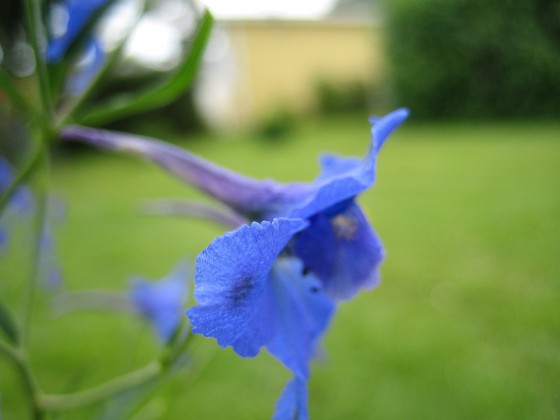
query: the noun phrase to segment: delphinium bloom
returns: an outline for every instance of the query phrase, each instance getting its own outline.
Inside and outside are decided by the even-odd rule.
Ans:
[[[256,180],[233,172],[206,161],[183,149],[154,139],[107,131],[81,127],[68,127],[62,131],[62,138],[68,141],[77,140],[107,149],[131,152],[145,157],[157,163],[169,172],[204,191],[247,219],[256,221],[271,220],[277,217],[300,218],[309,221],[309,226],[299,234],[294,249],[295,254],[304,262],[304,266],[318,276],[327,293],[335,300],[351,298],[359,289],[375,286],[377,279],[377,268],[382,258],[381,244],[354,199],[359,194],[372,186],[375,180],[377,153],[388,137],[408,116],[407,110],[400,109],[382,118],[372,118],[372,140],[365,158],[347,158],[328,154],[321,157],[322,172],[314,182],[281,184],[271,180]],[[346,263],[351,258],[354,264]]]
[[[311,359],[334,311],[336,301],[349,299],[361,289],[374,287],[378,281],[378,267],[383,258],[382,245],[362,211],[355,201],[355,197],[372,186],[375,180],[377,154],[388,137],[408,116],[408,110],[400,109],[382,118],[372,118],[371,143],[364,158],[325,155],[321,159],[322,172],[313,182],[281,184],[270,180],[258,181],[235,173],[208,162],[180,148],[150,139],[78,127],[67,128],[62,134],[64,139],[82,141],[102,148],[132,152],[144,156],[220,201],[239,214],[256,222],[243,226],[213,241],[197,260],[195,275],[195,295],[198,305],[188,312],[194,331],[216,339],[221,346],[231,346],[240,356],[255,356],[263,346],[294,373],[294,380],[288,384],[277,406],[277,414],[289,412],[296,418],[305,418],[307,410],[304,397]]]

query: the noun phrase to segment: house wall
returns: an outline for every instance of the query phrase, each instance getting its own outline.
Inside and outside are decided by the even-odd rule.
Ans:
[[[385,65],[382,26],[360,23],[353,24],[324,21],[221,21],[219,27],[227,36],[236,75],[230,81],[229,107],[224,105],[221,118],[226,125],[247,126],[270,114],[281,106],[300,114],[312,111],[315,107],[316,83],[322,79],[332,82],[362,81],[373,84],[382,78]]]

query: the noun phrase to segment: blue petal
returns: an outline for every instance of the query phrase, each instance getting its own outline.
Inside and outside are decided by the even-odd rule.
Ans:
[[[63,7],[68,16],[68,21],[65,28],[56,28],[60,35],[50,39],[47,46],[46,55],[47,61],[55,63],[61,61],[67,50],[94,13],[98,9],[105,4],[107,0],[67,0],[57,6]]]
[[[351,176],[356,178],[369,187],[372,185],[375,179],[375,167],[377,155],[383,145],[390,135],[395,130],[405,121],[409,114],[408,109],[402,108],[394,111],[383,117],[370,117],[371,129],[371,142],[367,153],[364,158],[348,157],[342,157],[331,154],[323,154],[320,158],[320,164],[323,171],[318,178],[319,181],[326,181],[337,178]]]
[[[303,261],[306,268],[312,272],[320,279],[327,294],[335,299],[348,299],[355,295],[361,288],[370,288],[378,284],[378,267],[383,258],[383,248],[381,243],[360,208],[352,201],[347,205],[346,209],[336,214],[330,214],[326,212],[319,213],[310,219],[310,226],[297,236],[294,247],[296,253]]]
[[[322,212],[332,207],[336,207],[339,203],[343,203],[359,194],[367,188],[367,184],[362,183],[358,177],[346,177],[344,178],[331,180],[318,188],[314,194],[309,196],[309,198],[303,205],[293,208],[289,214],[289,217],[296,218],[308,218],[320,212]]]
[[[180,263],[168,277],[164,278],[158,282],[147,281],[141,278],[135,278],[130,293],[130,297],[132,302],[140,314],[151,323],[160,339],[165,342],[169,341],[177,329],[181,322],[183,315],[186,297],[188,281],[190,275],[189,270],[186,264]]]
[[[306,218],[353,197],[361,193],[372,186],[375,182],[377,154],[388,137],[408,116],[408,111],[404,108],[395,111],[382,118],[370,120],[372,124],[372,138],[368,152],[364,158],[348,157],[341,157],[330,154],[321,155],[320,162],[322,171],[315,182],[316,188],[314,194],[308,195],[307,200],[296,206],[289,212],[289,217],[297,217]]]
[[[287,384],[283,392],[277,402],[274,415],[273,420],[308,420],[308,391],[306,379],[296,376],[289,382]]]
[[[373,116],[369,119],[372,126],[372,138],[373,148],[378,152],[391,134],[395,130],[409,117],[409,111],[405,108],[401,108],[392,112],[381,118]]]
[[[323,293],[321,283],[314,277],[310,275],[302,275],[304,266],[300,260],[292,257],[284,257],[277,260],[274,265],[269,278],[270,285],[273,289],[274,301],[275,323],[274,328],[275,334],[267,345],[267,349],[297,375],[306,378],[309,374],[309,361],[314,356],[320,338],[327,327],[334,312],[335,306],[332,301]]]
[[[266,287],[269,273],[274,262],[294,234],[306,227],[307,223],[302,220],[277,219],[272,222],[254,223],[250,226],[245,225],[214,240],[197,258],[195,274],[195,298],[199,305],[188,311],[194,332],[216,338],[220,346],[225,347],[231,345],[238,354],[245,357],[255,356],[261,347],[270,341],[272,332],[269,326],[271,322],[266,306],[268,300],[274,298],[269,295],[270,288]]]
[[[330,180],[337,177],[344,176],[355,170],[360,168],[363,162],[363,158],[353,157],[343,157],[328,153],[324,153],[319,157],[319,161],[322,171],[316,180],[321,181]]]
[[[195,297],[199,305],[187,311],[193,327],[193,332],[216,338],[221,347],[231,346],[242,357],[255,356],[263,345],[297,375],[307,377],[309,359],[313,356],[318,339],[326,328],[335,306],[320,290],[320,283],[310,276],[302,276],[302,262],[290,257],[277,257],[294,235],[306,226],[305,221],[290,219],[275,219],[272,223],[266,222],[244,226],[233,232],[217,239],[198,257],[195,277]]]
[[[132,152],[152,160],[174,175],[190,183],[244,215],[254,220],[269,220],[275,217],[307,218],[330,207],[354,197],[373,185],[375,178],[375,169],[377,152],[388,136],[408,116],[408,111],[403,108],[375,121],[372,131],[372,141],[368,153],[363,159],[353,158],[342,158],[331,155],[322,158],[323,172],[313,183],[301,183],[281,184],[269,180],[259,181],[241,175],[204,160],[180,148],[152,139],[101,130],[90,129],[83,127],[68,127],[63,130],[61,135],[64,140],[77,140],[107,149]]]

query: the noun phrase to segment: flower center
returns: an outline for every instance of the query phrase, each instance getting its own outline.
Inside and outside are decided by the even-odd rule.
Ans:
[[[356,224],[354,220],[343,215],[339,214],[331,219],[331,223],[334,232],[337,237],[342,238],[349,240],[353,239],[355,233],[357,229]]]

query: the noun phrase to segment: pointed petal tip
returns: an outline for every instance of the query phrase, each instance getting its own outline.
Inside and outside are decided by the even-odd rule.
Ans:
[[[406,108],[400,108],[382,117],[371,116],[369,119],[371,125],[372,143],[373,148],[377,153],[394,130],[395,130],[409,117],[409,110]]]
[[[398,124],[402,123],[405,120],[410,116],[410,110],[406,107],[401,107],[381,117],[375,115],[371,115],[368,120],[372,126],[381,122],[381,121],[389,119],[398,121]]]

